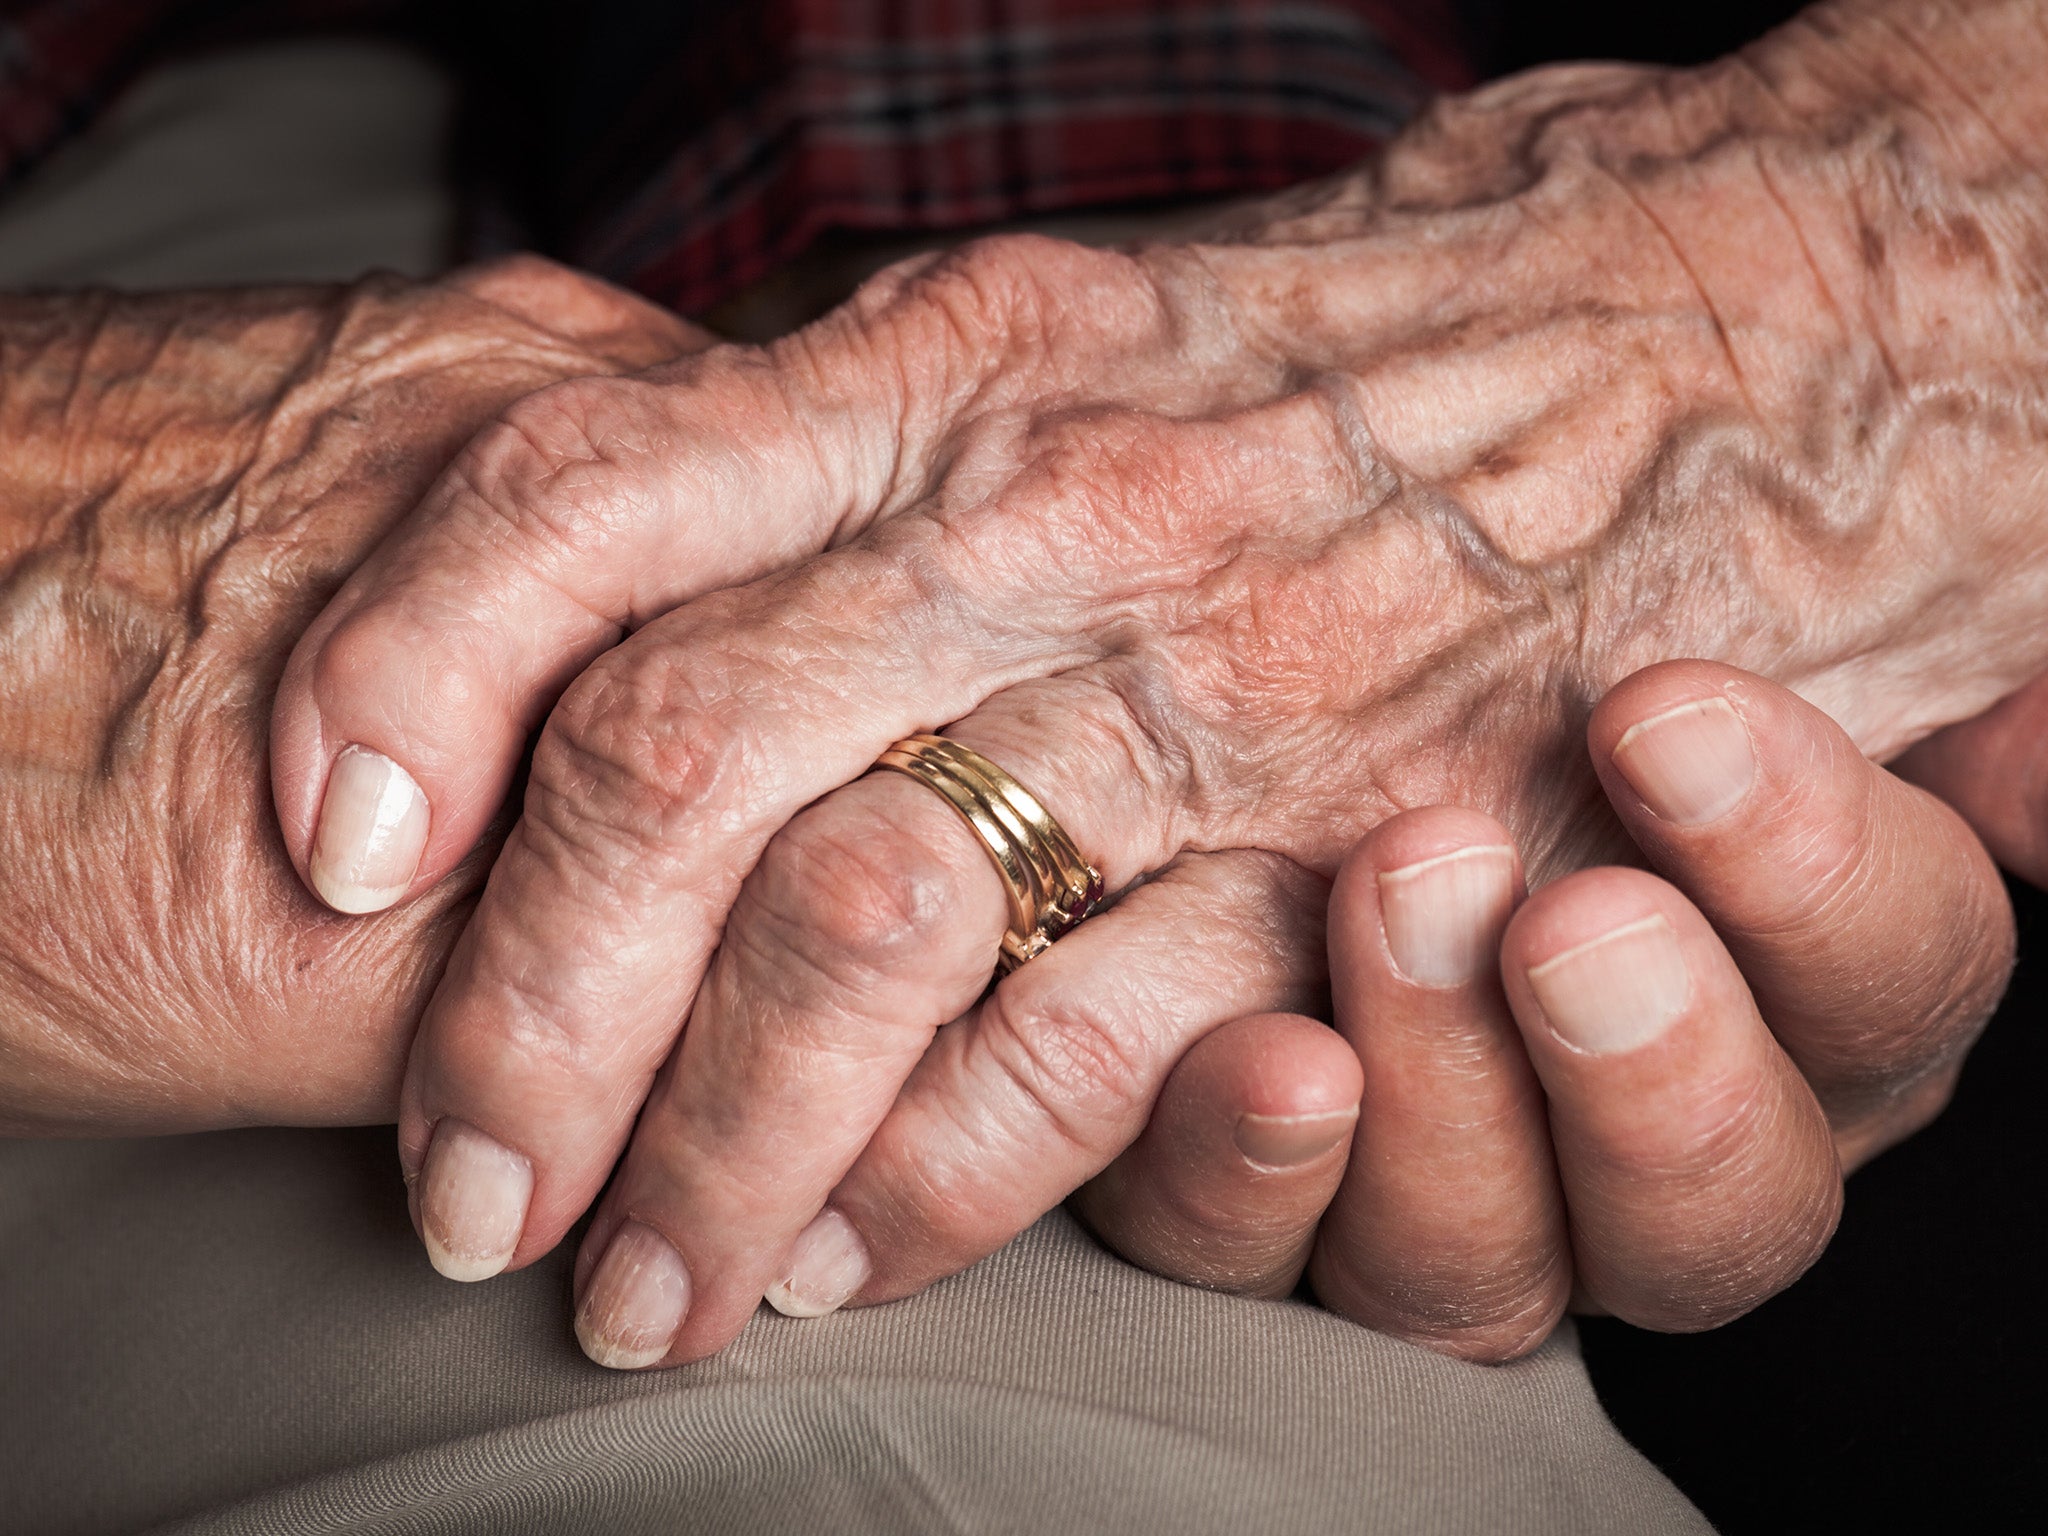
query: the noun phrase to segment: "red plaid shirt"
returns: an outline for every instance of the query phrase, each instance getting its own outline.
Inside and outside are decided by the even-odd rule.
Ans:
[[[1452,0],[715,0],[680,6],[670,0],[533,1],[485,8],[468,35],[512,31],[526,51],[527,75],[508,83],[496,57],[449,49],[488,101],[495,83],[504,98],[479,142],[504,149],[493,179],[522,217],[520,238],[692,313],[706,309],[797,254],[825,230],[949,230],[1092,206],[1250,193],[1330,172],[1364,156],[1435,90],[1467,84],[1469,75]],[[86,124],[136,71],[167,52],[265,32],[432,21],[436,8],[383,0],[0,0],[0,184]]]

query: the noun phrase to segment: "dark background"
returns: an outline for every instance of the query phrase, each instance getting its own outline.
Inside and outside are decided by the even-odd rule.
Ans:
[[[1705,1336],[1658,1336],[1609,1320],[1585,1320],[1580,1331],[1596,1388],[1623,1433],[1663,1468],[1724,1533],[2048,1530],[2048,1274],[2036,1260],[2048,1191],[2039,1139],[2041,1085],[2048,1080],[2048,895],[2013,883],[2021,931],[2021,963],[2010,995],[1968,1064],[1956,1100],[1941,1121],[1853,1177],[1839,1234],[1823,1260],[1792,1289],[1734,1324]],[[1788,4],[1641,6],[1626,9],[1509,3],[1494,6],[1493,68],[1503,70],[1566,57],[1614,57],[1678,64],[1702,61],[1740,45],[1798,9]]]

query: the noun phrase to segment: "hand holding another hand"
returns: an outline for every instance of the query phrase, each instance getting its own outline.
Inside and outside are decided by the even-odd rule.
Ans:
[[[1862,758],[1839,728],[1787,691],[1723,667],[1688,661],[1638,673],[1603,700],[1590,725],[1592,757],[1616,814],[1667,881],[1630,867],[1582,870],[1523,898],[1512,840],[1491,818],[1443,807],[1406,812],[1368,834],[1339,874],[1329,915],[1336,1021],[1357,1060],[1304,1020],[1247,1019],[1203,1040],[1204,1072],[1177,1071],[1145,1136],[1076,1201],[1104,1239],[1137,1262],[1183,1279],[1272,1295],[1289,1291],[1304,1268],[1323,1303],[1379,1329],[1474,1359],[1511,1359],[1545,1337],[1570,1299],[1661,1330],[1714,1327],[1783,1289],[1820,1253],[1833,1229],[1844,1173],[1933,1118],[2005,983],[2013,926],[1996,870],[1953,811]],[[1261,1166],[1230,1138],[1246,1112],[1328,1132],[1317,1152],[1283,1168]]]
[[[618,1364],[692,1359],[720,1347],[806,1253],[838,1259],[865,1299],[901,1295],[984,1254],[1105,1165],[1141,1128],[1167,1071],[1195,1041],[1231,1018],[1301,1008],[1319,987],[1321,884],[1367,832],[1406,807],[1459,804],[1486,814],[1540,875],[1621,846],[1578,728],[1598,699],[1646,663],[1702,654],[1800,688],[1877,757],[1977,712],[2048,662],[2036,617],[2048,552],[2029,487],[2038,456],[2040,322],[2002,278],[2041,219],[2033,172],[1979,118],[1948,110],[1958,67],[1983,93],[2026,86],[2023,50],[1988,45],[2009,7],[1921,41],[1948,65],[1917,73],[1891,22],[1841,7],[1735,63],[1688,76],[1570,69],[1530,76],[1443,110],[1372,171],[1274,206],[1231,239],[1126,257],[1028,239],[897,269],[849,307],[766,352],[726,349],[630,380],[573,383],[531,397],[480,438],[317,623],[294,654],[272,738],[279,810],[292,857],[313,886],[344,907],[377,907],[430,888],[467,855],[543,719],[521,815],[430,1011],[407,1075],[400,1137],[430,1248],[449,1271],[481,1276],[549,1249],[593,1200],[632,1137],[584,1252],[586,1336]],[[937,727],[1029,783],[1119,891],[1120,902],[978,1001],[1004,924],[1002,885],[952,811],[925,788],[863,771],[897,738]],[[1702,1012],[1666,1022],[1736,1081],[1790,1097],[1752,1152],[1818,1167],[1827,1130],[1750,1016],[1698,917],[1665,890],[1606,879],[1579,907],[1537,898],[1508,969],[1518,1021],[1555,1009],[1514,967],[1556,977],[1593,922],[1634,902],[1638,939],[1669,929]],[[1826,1053],[1795,1060],[1854,1134],[1891,1134]],[[1529,1210],[1516,1250],[1544,1268],[1563,1250],[1551,1212]],[[1580,1260],[1583,1280],[1634,1306],[1624,1266]]]

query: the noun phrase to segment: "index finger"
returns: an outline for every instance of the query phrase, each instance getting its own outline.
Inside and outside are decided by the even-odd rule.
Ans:
[[[1727,943],[1771,1028],[1820,1096],[1851,1166],[1925,1123],[1944,1101],[1955,1071],[2004,989],[2014,945],[2011,910],[1990,857],[1951,809],[1867,760],[1834,721],[1787,689],[1718,663],[1679,660],[1647,668],[1619,684],[1598,706],[1588,727],[1593,759],[1619,816],[1650,859],[1687,891]]]
[[[573,379],[520,400],[455,458],[411,521],[353,575],[297,645],[279,687],[271,733],[273,791],[288,851],[305,880],[329,905],[348,912],[378,911],[439,880],[470,850],[502,802],[526,743],[564,687],[626,632],[700,594],[746,583],[854,533],[890,505],[899,485],[919,494],[933,425],[994,366],[1006,325],[961,326],[955,289],[967,282],[990,308],[983,269],[941,265],[888,291],[764,352],[727,346],[635,377]]]

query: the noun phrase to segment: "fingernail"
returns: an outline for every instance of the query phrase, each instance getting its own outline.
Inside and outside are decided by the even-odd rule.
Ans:
[[[1613,761],[1640,797],[1660,819],[1680,825],[1696,825],[1712,821],[1732,810],[1746,795],[1755,773],[1755,758],[1749,734],[1742,719],[1725,699],[1714,697],[1687,703],[1630,726],[1613,749]]]
[[[313,885],[326,904],[346,914],[382,911],[403,896],[414,878],[429,831],[429,809],[424,795],[407,771],[380,753],[353,744],[344,749],[333,765],[322,804],[310,864]]]
[[[474,1282],[498,1274],[511,1258],[521,1235],[534,1181],[529,1162],[462,1121],[445,1118],[436,1126],[423,1168],[419,1189],[422,1237],[434,1268],[449,1279]]]
[[[679,1253],[660,1233],[641,1223],[628,1220],[614,1234],[587,1287],[575,1324],[580,1345],[591,1360],[610,1369],[632,1370],[654,1365],[668,1354],[688,1308],[691,1288],[687,1269]]]
[[[801,1233],[794,1244],[785,1278],[768,1289],[764,1297],[775,1310],[789,1317],[807,1318],[825,1315],[840,1308],[865,1282],[873,1269],[865,1244],[849,1220],[829,1206]]]
[[[1500,938],[1514,900],[1514,853],[1510,847],[1491,845],[1466,848],[1378,874],[1382,919],[1391,956],[1403,977],[1429,988],[1465,985],[1494,966]]]
[[[1589,1053],[1612,1054],[1643,1046],[1656,1038],[1685,1010],[1690,990],[1688,972],[1674,933],[1664,916],[1654,915],[1624,925],[1528,969],[1528,981],[1555,1032],[1568,1044]]]
[[[1356,1108],[1316,1114],[1290,1115],[1269,1115],[1250,1112],[1239,1115],[1232,1137],[1240,1152],[1251,1162],[1269,1168],[1287,1168],[1305,1164],[1327,1154],[1344,1140],[1356,1123],[1358,1112]]]

